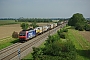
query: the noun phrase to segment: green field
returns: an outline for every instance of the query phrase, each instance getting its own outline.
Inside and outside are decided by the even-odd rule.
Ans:
[[[68,38],[72,41],[75,46],[77,50],[77,60],[90,60],[90,42],[89,42],[83,37],[81,37],[83,36],[79,34],[79,31],[73,29],[69,29],[68,32],[68,37],[66,38]]]
[[[4,48],[13,44],[19,41],[20,40],[10,37],[5,37],[7,38],[0,39],[0,50]]]
[[[0,26],[5,25],[15,24],[18,23],[14,21],[16,20],[0,20]]]

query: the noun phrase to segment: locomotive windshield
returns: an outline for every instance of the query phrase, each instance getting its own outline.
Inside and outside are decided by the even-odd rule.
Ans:
[[[25,34],[19,34],[19,36],[25,36]]]
[[[21,31],[19,34],[19,36],[25,36],[26,34],[26,32],[25,31]]]

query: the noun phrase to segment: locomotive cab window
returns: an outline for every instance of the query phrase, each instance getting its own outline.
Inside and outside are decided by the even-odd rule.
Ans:
[[[19,36],[25,36],[25,34],[19,34]]]

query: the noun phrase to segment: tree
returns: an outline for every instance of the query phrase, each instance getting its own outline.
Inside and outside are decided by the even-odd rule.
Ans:
[[[83,31],[84,29],[84,24],[78,23],[76,23],[75,28],[76,30]]]
[[[23,30],[27,30],[29,26],[29,24],[27,23],[22,23],[21,26]]]
[[[69,20],[68,25],[73,26],[77,25],[75,24],[78,23],[83,23],[81,24],[85,23],[86,20],[85,19],[82,14],[78,13],[74,14]]]
[[[33,60],[39,60],[41,54],[41,50],[42,49],[38,48],[33,47],[33,51],[35,51],[31,54],[33,55]]]
[[[90,31],[90,25],[86,24],[85,26],[85,30],[88,31]]]
[[[31,22],[33,23],[29,25],[32,26],[34,27],[32,28],[38,27],[38,24],[37,26],[36,21],[33,21],[35,22]]]

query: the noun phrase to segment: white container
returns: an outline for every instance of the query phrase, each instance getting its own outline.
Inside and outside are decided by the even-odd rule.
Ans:
[[[43,32],[46,32],[48,30],[48,26],[43,26]]]
[[[53,26],[54,28],[57,27],[57,23],[53,23]]]
[[[53,24],[50,24],[50,28],[53,29]]]

